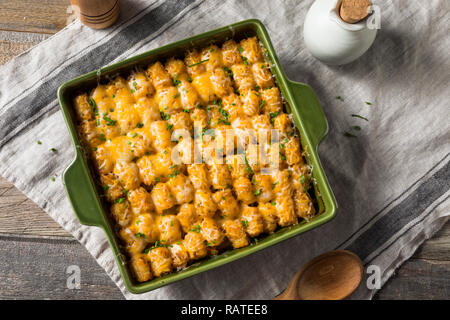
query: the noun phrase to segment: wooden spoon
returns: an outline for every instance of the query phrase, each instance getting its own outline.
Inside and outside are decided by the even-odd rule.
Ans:
[[[358,256],[351,252],[343,250],[336,250],[321,255],[315,258],[302,267],[295,275],[284,292],[275,298],[275,300],[338,300],[345,299],[357,289],[363,278],[363,266],[362,262]]]

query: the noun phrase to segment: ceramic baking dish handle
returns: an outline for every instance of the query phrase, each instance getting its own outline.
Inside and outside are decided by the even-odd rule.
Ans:
[[[102,211],[101,205],[96,195],[96,191],[92,183],[87,169],[81,154],[81,151],[77,149],[76,157],[73,162],[68,166],[63,175],[63,181],[69,200],[80,223],[84,225],[97,226],[102,227],[105,223]]]
[[[304,126],[310,138],[313,147],[316,149],[319,144],[326,134],[327,134],[328,128],[327,120],[318,100],[312,88],[305,84],[292,81],[289,80],[289,85],[300,114]]]

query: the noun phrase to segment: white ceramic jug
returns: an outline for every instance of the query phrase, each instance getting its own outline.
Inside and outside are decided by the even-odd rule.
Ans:
[[[365,53],[369,49],[376,37],[377,29],[375,28],[369,29],[366,19],[354,24],[349,24],[342,20],[337,11],[337,8],[339,0],[316,0],[309,10],[305,19],[304,26],[304,40],[308,49],[314,57],[327,64],[334,65],[339,65],[346,64],[355,60]]]

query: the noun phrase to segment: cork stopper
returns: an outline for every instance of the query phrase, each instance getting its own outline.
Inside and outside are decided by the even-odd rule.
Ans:
[[[368,8],[371,4],[370,0],[339,0],[337,7],[337,11],[342,20],[348,23],[352,24],[357,23],[364,19],[369,15]]]

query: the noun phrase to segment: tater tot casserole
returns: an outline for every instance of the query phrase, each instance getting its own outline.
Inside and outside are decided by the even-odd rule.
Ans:
[[[317,211],[317,205],[312,188],[311,168],[304,159],[299,134],[285,108],[285,103],[270,68],[270,63],[257,37],[248,37],[238,42],[230,40],[223,43],[187,51],[184,57],[176,57],[153,63],[145,68],[137,68],[128,75],[112,77],[108,83],[98,85],[90,91],[78,92],[74,95],[73,104],[77,119],[77,126],[104,199],[105,208],[113,219],[131,270],[137,282],[141,282],[186,268],[195,261],[218,255],[227,250],[244,247],[281,228],[311,219]],[[256,154],[250,150],[267,142],[267,155]],[[256,132],[267,132],[267,136],[245,136],[248,128]],[[278,159],[276,170],[268,159]]]

